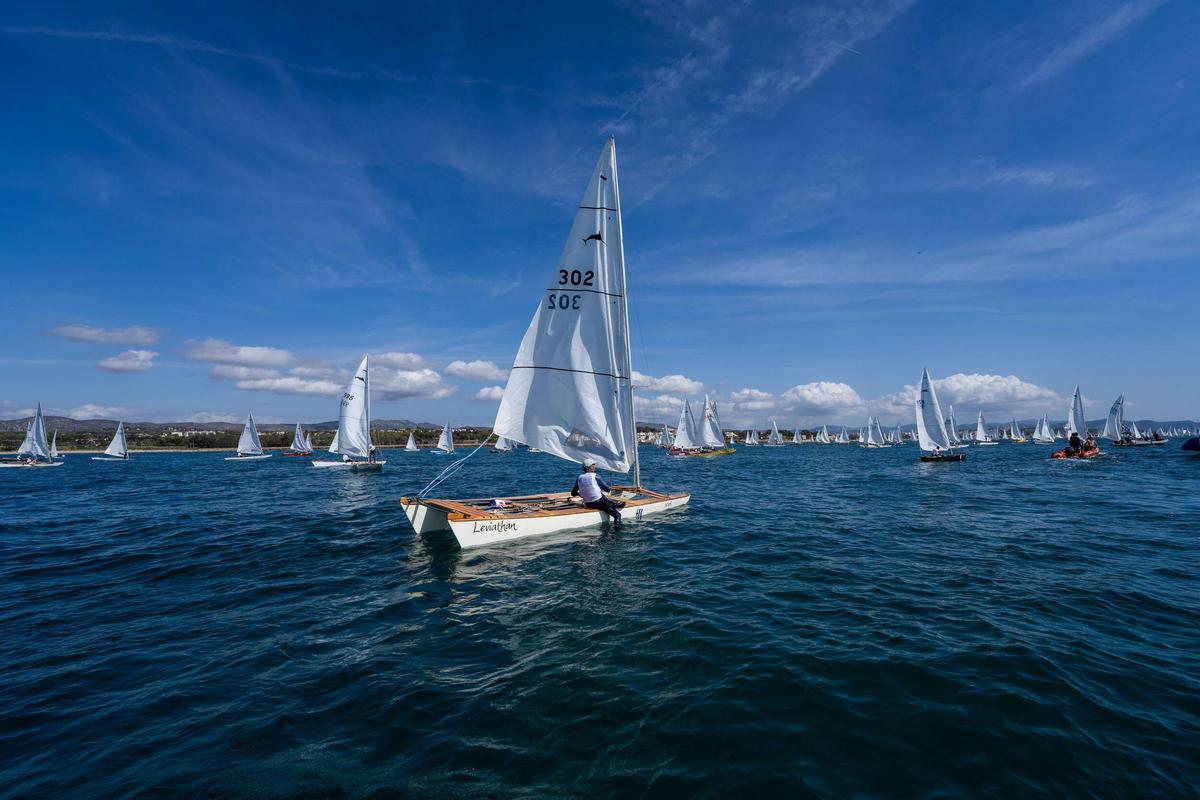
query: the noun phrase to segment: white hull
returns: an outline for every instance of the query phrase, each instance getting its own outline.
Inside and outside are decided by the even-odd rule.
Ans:
[[[239,461],[260,460],[270,458],[274,454],[263,454],[259,455],[251,455],[241,456],[227,457],[223,460],[230,461]]]
[[[347,462],[320,460],[315,460],[311,462],[315,468],[343,469],[351,471],[363,472],[368,471],[380,471],[387,460],[378,460],[374,462],[359,462],[351,461]]]
[[[115,457],[110,457],[106,456],[102,457],[98,456],[93,456],[90,460],[96,461],[119,462],[125,462],[130,460],[129,458]]]
[[[609,519],[607,514],[580,506],[558,513],[545,512],[534,515],[497,515],[487,518],[465,519],[450,519],[466,515],[451,513],[444,509],[417,501],[402,499],[401,503],[407,516],[418,534],[450,530],[461,547],[465,549],[569,530],[597,526]],[[636,502],[621,510],[623,521],[636,521],[646,516],[686,505],[690,499],[690,493]]]
[[[975,441],[975,445],[979,446],[983,446],[998,445],[1000,442],[988,441]]]
[[[0,468],[33,468],[56,467],[63,465],[64,461],[54,461],[50,462],[36,462],[32,464],[16,462],[0,462]]]

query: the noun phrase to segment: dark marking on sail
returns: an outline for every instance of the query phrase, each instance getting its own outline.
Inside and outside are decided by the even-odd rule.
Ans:
[[[595,240],[603,243],[602,235],[598,232],[587,237],[582,240],[585,245],[588,241]]]

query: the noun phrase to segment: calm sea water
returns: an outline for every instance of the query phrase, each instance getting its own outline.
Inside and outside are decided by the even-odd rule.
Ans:
[[[647,484],[693,490],[691,507],[613,532],[608,527],[463,553],[442,537],[415,537],[397,504],[449,462],[441,456],[392,452],[382,475],[328,474],[297,458],[228,464],[221,454],[140,454],[124,465],[71,456],[59,470],[0,471],[0,796],[436,797],[777,796],[1197,796],[1200,781],[1200,459],[1180,454],[1177,441],[1167,447],[1120,451],[1089,462],[1050,462],[1048,446],[1012,445],[973,449],[962,465],[920,465],[914,445],[871,452],[852,446],[743,449],[727,458],[672,460],[643,447]],[[570,487],[575,468],[548,455],[482,453],[446,489],[454,497]]]

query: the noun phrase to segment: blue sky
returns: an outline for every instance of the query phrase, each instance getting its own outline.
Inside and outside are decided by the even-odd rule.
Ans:
[[[0,86],[4,157],[0,164],[0,249],[6,337],[0,351],[0,417],[16,416],[40,400],[52,412],[154,419],[334,419],[339,388],[364,351],[377,356],[375,416],[490,423],[504,376],[570,226],[572,213],[606,135],[617,135],[642,419],[675,419],[681,398],[713,393],[728,424],[862,423],[868,413],[910,422],[912,388],[927,365],[962,417],[1061,416],[1077,382],[1095,419],[1122,390],[1132,417],[1200,417],[1196,303],[1200,293],[1200,4],[1143,0],[994,4],[857,0],[808,4],[726,3],[363,6],[107,4],[9,6],[0,25]]]

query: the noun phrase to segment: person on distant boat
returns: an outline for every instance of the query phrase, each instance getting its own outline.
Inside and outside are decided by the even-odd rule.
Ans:
[[[1094,436],[1089,433],[1085,442],[1084,443],[1084,451],[1090,451],[1096,448],[1097,446]]]
[[[369,448],[368,463],[375,463],[376,459],[376,447],[372,444]]]
[[[1082,451],[1082,441],[1079,436],[1078,432],[1072,432],[1069,442],[1068,448],[1072,454],[1077,455]]]
[[[579,496],[587,507],[601,511],[609,515],[612,519],[614,526],[620,526],[622,519],[619,509],[625,506],[623,502],[619,504],[603,494],[613,490],[596,473],[596,464],[594,460],[588,459],[583,464],[583,472],[579,475],[571,492],[572,497]]]

